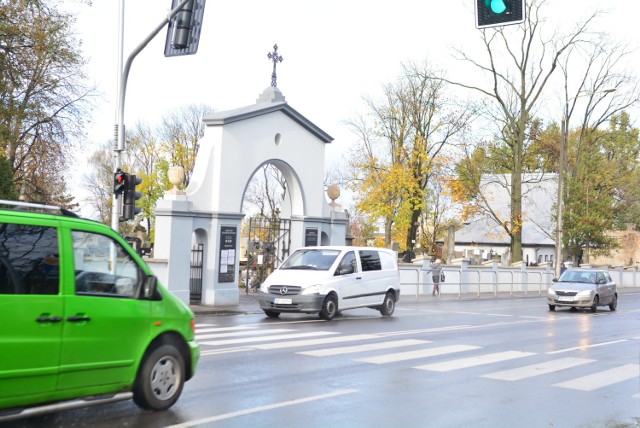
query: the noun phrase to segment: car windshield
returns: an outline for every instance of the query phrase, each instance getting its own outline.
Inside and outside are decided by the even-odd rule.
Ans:
[[[558,281],[561,282],[570,282],[591,283],[596,283],[596,273],[587,271],[574,271],[566,270],[560,277]]]
[[[340,253],[340,250],[316,249],[301,249],[303,250],[298,250],[285,261],[281,267],[281,269],[296,269],[327,270],[332,266],[335,260]]]

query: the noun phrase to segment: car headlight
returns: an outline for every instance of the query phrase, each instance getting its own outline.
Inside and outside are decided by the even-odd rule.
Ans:
[[[551,298],[555,298],[557,295],[555,290],[550,288],[549,290],[548,288],[548,297]]]
[[[594,292],[591,290],[584,290],[577,293],[576,297],[580,299],[589,299],[593,296]]]
[[[321,284],[317,284],[310,286],[303,289],[301,294],[303,295],[318,294],[320,291]]]

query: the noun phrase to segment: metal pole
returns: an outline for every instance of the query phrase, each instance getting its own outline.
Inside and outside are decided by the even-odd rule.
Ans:
[[[124,0],[120,0],[119,33],[118,85],[118,93],[116,119],[116,140],[114,160],[115,162],[114,172],[121,167],[122,157],[122,152],[125,148],[124,110],[127,80],[133,59],[145,48],[148,44],[173,18],[189,0],[183,0],[173,9],[168,13],[166,18],[132,51],[123,67],[122,63],[123,57],[124,21]],[[114,231],[119,232],[119,226],[120,208],[116,196],[113,196],[112,219],[111,224]]]
[[[556,216],[557,220],[556,238],[555,273],[556,277],[560,277],[561,263],[563,262],[562,257],[562,242],[563,212],[563,197],[564,181],[563,179],[566,162],[566,152],[568,140],[568,101],[565,105],[565,112],[563,116],[561,127],[560,154],[558,173],[557,208]]]
[[[123,52],[125,4],[124,4],[125,0],[119,0],[118,27],[118,47],[117,70],[117,94],[121,94],[122,76]],[[121,165],[122,159],[122,147],[119,147],[118,143],[120,139],[118,135],[124,132],[120,126],[118,119],[118,112],[120,109],[120,103],[123,102],[118,96],[117,102],[115,131],[114,138],[114,166],[113,168],[114,174]],[[112,211],[111,226],[114,231],[119,232],[119,227],[120,207],[115,193],[112,198]]]

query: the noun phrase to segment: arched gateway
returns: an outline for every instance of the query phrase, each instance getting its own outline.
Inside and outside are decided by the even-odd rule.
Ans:
[[[189,303],[190,256],[193,244],[201,244],[203,265],[202,275],[203,289],[202,302],[211,305],[238,304],[239,296],[238,283],[239,271],[241,222],[245,215],[241,211],[244,194],[253,175],[263,165],[269,163],[279,168],[287,182],[289,197],[282,203],[281,216],[290,218],[291,251],[308,243],[341,245],[345,243],[348,221],[346,214],[335,204],[326,203],[323,189],[325,145],[333,139],[286,103],[284,97],[277,87],[271,86],[261,94],[254,105],[229,111],[216,113],[204,118],[205,129],[189,185],[184,192],[169,192],[156,205],[156,232],[154,250],[155,259],[166,260],[166,271],[160,269],[158,274],[165,285],[184,301]]]

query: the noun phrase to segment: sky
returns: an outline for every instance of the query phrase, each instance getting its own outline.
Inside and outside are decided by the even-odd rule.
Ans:
[[[261,92],[270,85],[273,63],[266,57],[276,43],[284,61],[277,66],[277,85],[291,106],[335,139],[327,148],[326,169],[335,166],[357,139],[344,122],[365,111],[363,96],[376,96],[384,84],[393,82],[400,76],[402,63],[427,61],[454,74],[460,69],[452,56],[454,47],[480,55],[479,32],[475,27],[474,0],[396,0],[389,2],[374,0],[325,0],[321,2],[294,0],[240,0],[223,2],[208,0],[205,7],[200,44],[196,55],[165,58],[164,53],[166,29],[162,30],[134,60],[129,74],[125,102],[125,125],[131,129],[138,120],[155,126],[169,110],[188,104],[207,104],[219,112],[253,104]],[[86,76],[102,95],[96,101],[88,131],[89,141],[97,146],[112,139],[116,120],[118,44],[118,0],[93,0],[92,6],[69,2],[65,4],[76,17],[77,36],[82,42],[82,51],[89,60]],[[636,48],[640,47],[640,34],[637,30],[637,13],[640,8],[635,0],[547,0],[559,25],[571,25],[598,5],[604,4],[608,11],[598,28]],[[166,18],[172,0],[125,0],[124,59]],[[557,112],[554,104],[549,105],[547,114],[561,116],[561,103],[558,99]],[[633,61],[640,65],[640,52],[634,52]],[[79,170],[85,164],[81,153],[78,157]]]

